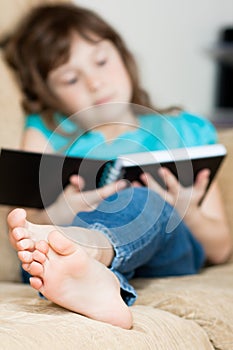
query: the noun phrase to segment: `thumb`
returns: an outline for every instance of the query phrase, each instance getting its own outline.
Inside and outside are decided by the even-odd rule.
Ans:
[[[97,190],[97,192],[103,199],[108,197],[117,192],[126,188],[127,186],[127,181],[125,180],[119,180],[119,181],[111,183],[102,187]]]
[[[121,190],[122,190],[127,187],[127,182],[124,180],[119,180],[121,181],[114,182],[103,187],[96,189],[97,190],[87,191],[83,192],[83,196],[84,196],[86,201],[88,202],[89,206],[98,204],[104,199]]]
[[[84,180],[80,175],[74,175],[76,174],[72,175],[71,175],[69,179],[71,185],[79,192],[80,192],[84,189],[85,185],[85,181]]]

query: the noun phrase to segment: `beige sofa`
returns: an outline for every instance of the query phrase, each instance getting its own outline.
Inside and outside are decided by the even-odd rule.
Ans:
[[[69,349],[81,349],[85,350],[96,349],[116,349],[191,350],[214,349],[229,350],[233,349],[233,262],[221,266],[205,268],[199,275],[175,278],[159,279],[134,279],[133,283],[139,293],[139,297],[132,310],[134,320],[133,329],[128,331],[86,318],[80,315],[68,311],[38,297],[37,293],[28,286],[20,283],[20,271],[19,264],[16,254],[10,246],[7,237],[6,216],[9,208],[0,205],[0,350],[6,350]],[[23,124],[23,113],[20,106],[20,95],[13,76],[0,56],[0,147],[18,147]],[[227,147],[229,154],[219,175],[219,179],[233,235],[233,188],[232,184],[233,162],[233,129],[220,130],[220,139]],[[0,4],[1,37],[11,29],[18,16],[37,1],[11,0]]]

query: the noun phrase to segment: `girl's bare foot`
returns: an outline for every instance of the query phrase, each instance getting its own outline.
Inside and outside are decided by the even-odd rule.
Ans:
[[[42,241],[36,243],[34,252],[18,252],[21,259],[25,253],[28,260],[27,269],[32,276],[30,280],[31,286],[42,293],[47,299],[61,306],[70,310],[84,315],[93,319],[109,323],[126,329],[130,329],[132,325],[132,316],[130,311],[122,299],[120,293],[120,285],[118,279],[108,268],[98,261],[89,256],[87,252],[82,247],[65,237],[59,231],[52,231],[48,237],[48,242]]]
[[[58,230],[71,240],[83,246],[88,254],[105,265],[109,266],[114,256],[113,248],[107,237],[102,232],[85,228],[70,226],[65,227],[59,226],[34,224],[26,220],[26,211],[23,209],[15,209],[8,215],[9,237],[11,243],[14,248],[19,251],[27,251],[32,252],[35,248],[35,243],[42,240],[47,240],[49,233],[54,230]],[[24,263],[27,261],[20,260]]]

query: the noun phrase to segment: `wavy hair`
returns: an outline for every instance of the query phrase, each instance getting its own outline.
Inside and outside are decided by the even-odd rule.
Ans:
[[[144,106],[155,110],[162,113],[169,112],[174,112],[180,108],[174,107],[170,107],[166,109],[160,110],[152,105],[149,95],[142,87],[140,83],[138,70],[134,57],[119,34],[104,20],[99,15],[92,11],[72,4],[58,4],[54,5],[44,5],[34,8],[21,22],[15,32],[7,43],[5,50],[6,58],[11,67],[16,71],[24,96],[22,103],[24,108],[27,113],[40,113],[49,127],[53,129],[57,126],[54,123],[54,113],[58,111],[62,112],[62,108],[58,105],[58,101],[52,94],[47,83],[47,78],[50,71],[67,62],[69,58],[72,39],[72,33],[76,32],[86,40],[93,42],[93,34],[99,38],[110,40],[115,46],[119,52],[131,79],[132,87],[132,98],[131,103]]]

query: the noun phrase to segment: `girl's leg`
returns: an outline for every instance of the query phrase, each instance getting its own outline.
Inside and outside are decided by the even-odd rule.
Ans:
[[[136,297],[136,292],[127,281],[134,276],[147,277],[192,274],[196,273],[202,266],[205,258],[203,249],[199,242],[194,238],[175,210],[156,193],[145,188],[129,188],[110,197],[99,205],[97,209],[91,212],[85,213],[79,213],[74,220],[73,225],[101,231],[106,235],[114,248],[115,255],[110,268],[117,276],[120,280],[122,291],[122,295],[127,304],[131,305],[134,301]]]

